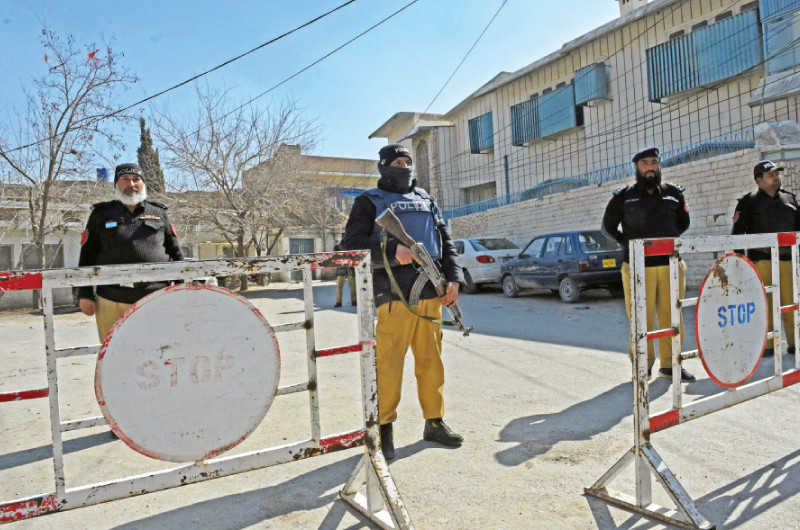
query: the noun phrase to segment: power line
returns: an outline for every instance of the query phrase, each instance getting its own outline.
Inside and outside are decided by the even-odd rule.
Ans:
[[[492,24],[500,12],[506,4],[508,0],[503,0],[502,3],[469,49],[451,74],[422,113],[423,116],[426,113],[441,94],[446,87],[474,49]],[[419,118],[412,125],[411,129],[413,129],[419,121]]]
[[[109,113],[94,117],[88,117],[75,123],[76,126],[86,122],[98,122],[115,116],[124,112],[161,96],[209,74],[243,58],[296,32],[313,24],[353,3],[358,0],[349,0],[336,7],[288,31],[218,65],[155,94],[146,97],[125,107]],[[55,135],[5,151],[9,153],[30,147],[56,138],[61,135]]]

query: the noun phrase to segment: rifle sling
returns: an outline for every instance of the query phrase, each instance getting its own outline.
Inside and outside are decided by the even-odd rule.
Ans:
[[[413,314],[419,318],[435,323],[448,326],[456,326],[455,322],[447,320],[440,319],[418,314],[407,302],[402,291],[396,281],[389,265],[389,261],[386,252],[387,241],[388,237],[385,231],[381,233],[381,247],[384,265],[386,271],[390,281],[392,292],[399,297],[399,301]]]

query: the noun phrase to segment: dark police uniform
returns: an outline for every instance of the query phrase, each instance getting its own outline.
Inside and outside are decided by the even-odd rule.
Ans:
[[[630,316],[630,284],[629,241],[634,239],[668,237],[677,237],[687,230],[690,224],[688,207],[683,196],[683,187],[668,183],[661,183],[653,194],[648,193],[638,182],[615,191],[606,209],[603,219],[603,229],[623,246],[625,254],[622,273],[626,307]],[[661,328],[668,327],[670,322],[669,285],[669,256],[647,256],[645,260],[645,277],[648,330],[655,330],[655,315]],[[659,338],[660,368],[672,368],[672,350],[671,337]],[[686,264],[681,260],[679,266],[679,296],[684,297]],[[655,357],[653,341],[648,341],[648,366],[652,367]],[[634,346],[632,336],[628,353],[632,358]],[[683,324],[681,320],[681,335],[683,335]]]
[[[396,410],[400,400],[404,357],[410,345],[414,358],[419,400],[425,419],[443,418],[444,412],[443,386],[444,382],[444,368],[441,360],[442,326],[417,317],[407,310],[392,291],[388,275],[384,266],[380,242],[380,228],[374,221],[384,208],[391,208],[411,235],[419,241],[436,241],[439,249],[426,248],[436,261],[448,282],[464,283],[464,277],[449,230],[434,201],[423,189],[415,187],[407,194],[396,193],[383,189],[379,180],[379,187],[365,192],[355,199],[347,224],[342,246],[347,249],[370,249],[373,262],[373,290],[378,313],[377,336],[377,365],[380,425],[392,423],[397,417]],[[391,270],[407,300],[419,273],[413,265],[399,265],[394,259],[398,241],[389,235],[387,245],[387,257],[392,263]],[[422,291],[419,304],[414,308],[419,314],[441,319],[442,305],[430,281]]]
[[[94,204],[82,238],[79,266],[164,262],[184,260],[176,233],[167,216],[165,204],[144,200],[132,212],[118,200]],[[119,285],[103,285],[97,287],[97,314],[98,332],[102,341],[119,314],[108,325],[106,321],[111,319],[101,307],[105,305],[109,312],[116,313],[125,309],[145,296],[169,285],[168,282],[139,282]],[[79,288],[79,297],[85,299],[95,299],[92,286]]]
[[[800,208],[794,194],[780,188],[773,197],[760,189],[742,196],[737,203],[733,219],[732,235],[800,231]],[[780,297],[781,305],[790,305],[793,299],[793,288],[791,258],[791,248],[781,246],[779,251]],[[747,255],[753,261],[760,274],[765,285],[772,285],[772,271],[769,248],[749,249]],[[783,317],[786,331],[786,338],[791,351],[795,347],[794,326],[794,312],[786,312]],[[772,311],[768,310],[768,329],[773,330]]]

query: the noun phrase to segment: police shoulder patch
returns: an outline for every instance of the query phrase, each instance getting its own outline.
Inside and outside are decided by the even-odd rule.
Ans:
[[[117,201],[106,201],[102,202],[96,203],[90,206],[90,210],[101,209],[105,207],[107,207],[111,205]]]
[[[685,187],[684,186],[669,182],[667,182],[666,185],[673,188],[678,189],[676,190],[682,193],[685,191]]]
[[[157,202],[148,200],[146,200],[147,203],[152,205],[163,209],[167,211],[168,207],[162,203]]]
[[[613,195],[620,195],[626,191],[629,187],[630,186],[625,186],[612,191]]]

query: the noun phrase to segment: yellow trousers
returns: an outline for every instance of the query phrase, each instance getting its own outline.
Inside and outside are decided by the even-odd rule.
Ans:
[[[409,312],[400,302],[394,301],[380,305],[377,310],[378,316],[376,331],[377,343],[376,347],[379,417],[380,425],[394,422],[398,416],[396,410],[400,401],[403,375],[404,358],[410,345],[414,360],[418,397],[425,419],[441,418],[444,414],[443,388],[444,384],[444,367],[441,359],[442,341],[442,326],[420,318]],[[438,299],[421,300],[414,309],[418,314],[441,319],[442,313],[442,304]]]
[[[670,327],[671,311],[669,281],[669,265],[645,267],[645,278],[647,329],[649,331]],[[660,368],[672,368],[672,338],[668,337],[658,338],[660,364]],[[626,310],[630,319],[630,266],[626,261],[622,266],[621,270]],[[679,295],[682,299],[685,294],[685,280],[686,264],[682,259],[679,263]],[[653,366],[655,359],[655,349],[654,341],[650,340],[648,344],[648,370]],[[632,361],[635,348],[634,338],[631,334],[629,341],[629,356]],[[681,316],[679,345],[684,334],[683,320]],[[656,317],[658,326],[656,328]]]
[[[779,261],[780,291],[780,305],[791,305],[793,298],[792,261]],[[784,332],[789,346],[795,346],[794,327],[794,312],[788,312],[783,314]],[[755,261],[755,265],[761,276],[765,286],[772,284],[772,276],[771,261],[767,260]],[[773,330],[772,294],[767,294],[768,306],[768,330]],[[767,348],[772,348],[772,343],[767,343]]]
[[[349,282],[350,292],[350,301],[351,305],[356,304],[356,293],[355,278],[352,276],[337,276],[336,301],[337,304],[341,304],[343,295],[343,289],[345,281]]]
[[[110,329],[132,304],[128,304],[120,303],[108,300],[98,296],[96,298],[96,306],[95,315],[99,338],[102,343],[105,339]]]

